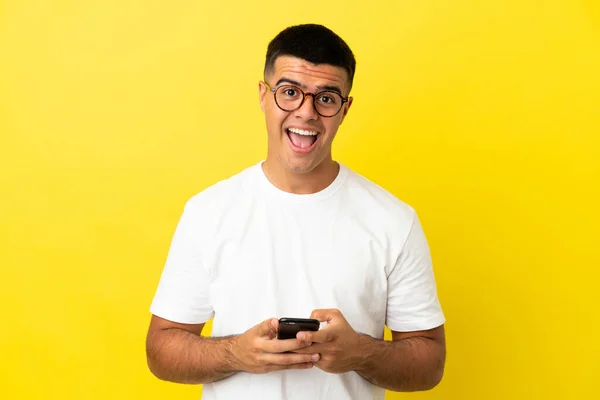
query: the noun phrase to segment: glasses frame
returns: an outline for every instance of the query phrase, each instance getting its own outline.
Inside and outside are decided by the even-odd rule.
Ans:
[[[345,103],[349,101],[349,97],[343,97],[339,92],[332,90],[325,90],[315,93],[305,92],[300,88],[296,85],[291,84],[287,84],[281,85],[277,87],[272,87],[267,83],[263,81],[268,90],[273,93],[275,104],[283,111],[288,112],[292,112],[297,110],[301,108],[305,101],[307,96],[312,96],[313,98],[312,104],[315,111],[322,117],[326,118],[330,118],[335,116],[339,114],[343,107]],[[302,100],[296,108],[291,110],[287,110],[281,107],[277,101],[276,94],[277,90],[283,86],[291,86],[297,88],[303,96]],[[317,109],[315,102],[316,97],[323,93],[335,93],[339,95],[342,99],[340,107],[336,113],[332,115],[324,115],[320,113]]]

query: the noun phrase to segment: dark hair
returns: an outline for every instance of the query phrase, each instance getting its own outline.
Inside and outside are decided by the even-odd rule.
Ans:
[[[321,25],[313,24],[304,24],[289,27],[280,32],[268,45],[264,73],[271,72],[274,68],[275,61],[280,56],[287,55],[303,59],[316,65],[321,64],[326,64],[341,67],[347,71],[350,87],[352,87],[356,64],[355,58],[351,50],[342,38],[329,29]]]

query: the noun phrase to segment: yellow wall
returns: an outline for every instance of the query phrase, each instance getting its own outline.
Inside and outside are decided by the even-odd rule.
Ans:
[[[598,305],[600,198],[600,3],[596,0],[411,1],[387,2],[236,2],[112,0],[61,1],[0,0],[0,294],[3,316],[0,332],[0,398],[125,399],[198,399],[201,388],[164,383],[152,377],[145,366],[144,343],[149,307],[175,226],[185,201],[193,194],[265,157],[266,136],[256,90],[268,41],[284,26],[305,22],[325,23],[347,40],[358,58],[353,107],[336,141],[335,157],[416,207],[430,239],[441,298],[447,316],[448,360],[444,382],[430,393],[390,395],[389,399],[591,399],[599,389]]]

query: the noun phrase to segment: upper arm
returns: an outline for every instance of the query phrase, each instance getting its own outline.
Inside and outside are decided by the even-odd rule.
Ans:
[[[150,308],[152,314],[169,320],[182,322],[181,327],[196,329],[199,323],[207,321],[213,317],[214,313],[210,297],[210,275],[204,265],[202,256],[205,233],[205,223],[201,206],[192,201],[188,201],[174,233],[164,267],[153,299]],[[153,317],[153,321],[157,321],[157,317]],[[161,326],[165,323],[163,319]]]
[[[170,338],[172,338],[171,333],[175,330],[181,330],[189,332],[195,335],[200,335],[204,326],[204,323],[194,324],[188,324],[180,323],[161,318],[155,315],[152,315],[146,337],[146,355],[150,369],[156,374],[156,366],[164,353],[165,349],[169,349]]]
[[[200,335],[204,327],[205,323],[191,324],[180,323],[172,321],[153,315],[152,315],[146,337],[146,346],[147,352],[151,352],[153,348],[158,348],[155,346],[161,346],[161,332],[173,329],[180,329],[196,335]]]
[[[417,359],[422,362],[421,365],[427,366],[426,369],[430,384],[426,386],[430,388],[438,384],[442,379],[444,372],[446,360],[446,349],[444,325],[441,325],[432,329],[419,331],[392,331],[392,341],[397,342],[411,338],[421,338],[425,340],[414,340],[410,347],[413,347],[413,356]]]
[[[429,354],[431,360],[436,360],[436,364],[441,374],[443,374],[446,356],[446,346],[444,325],[439,326],[428,330],[405,332],[395,331],[391,331],[392,335],[392,341],[396,342],[408,339],[414,337],[418,337],[426,339],[426,342],[420,341],[416,343],[421,346],[422,351],[418,354]],[[440,375],[439,379],[441,379],[441,375]]]
[[[386,318],[386,324],[392,331],[403,332],[427,332],[430,328],[442,325],[446,321],[438,298],[436,283],[429,246],[423,230],[417,215],[414,213],[410,228],[404,240],[403,246],[398,255],[394,254],[397,259],[389,261],[393,265],[387,277],[388,291]]]
[[[192,324],[188,324],[180,323],[172,321],[159,317],[155,315],[152,315],[148,332],[148,336],[158,331],[170,329],[181,329],[197,335],[200,335],[204,327],[205,323]]]
[[[445,332],[444,325],[441,325],[435,328],[427,330],[415,331],[404,332],[398,331],[391,331],[392,335],[392,341],[397,341],[405,339],[412,337],[421,337],[429,339],[441,344],[445,347]]]

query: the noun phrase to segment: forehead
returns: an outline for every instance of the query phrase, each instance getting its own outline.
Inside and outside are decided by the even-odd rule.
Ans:
[[[348,75],[344,68],[327,64],[320,64],[316,65],[302,59],[290,56],[281,56],[276,59],[272,75],[275,82],[282,78],[287,78],[296,81],[309,88],[320,86],[336,86],[345,94],[348,89]]]

